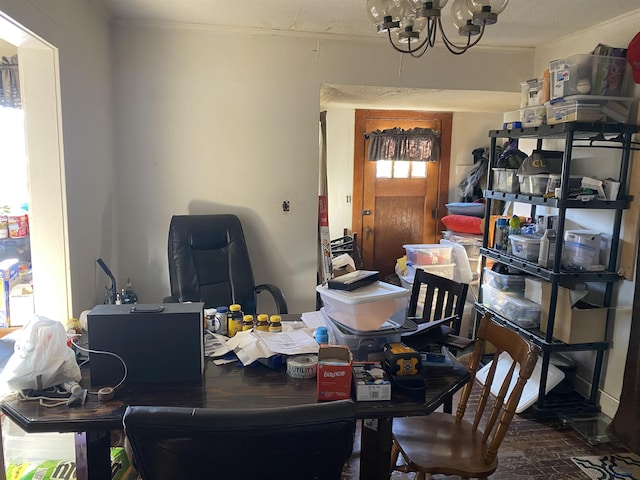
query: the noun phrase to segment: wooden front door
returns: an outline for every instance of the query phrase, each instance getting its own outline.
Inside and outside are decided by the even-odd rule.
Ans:
[[[448,188],[452,113],[441,113],[402,111],[356,110],[355,115],[353,214],[353,232],[358,233],[364,269],[379,270],[381,279],[393,273],[396,260],[404,254],[404,244],[438,243],[442,226],[439,219],[446,214],[445,205],[448,200]],[[407,130],[414,127],[429,128],[442,132],[439,162],[368,161],[368,143],[364,133],[397,127]]]

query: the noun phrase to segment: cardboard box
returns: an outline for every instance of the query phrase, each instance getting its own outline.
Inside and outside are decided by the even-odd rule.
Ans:
[[[352,366],[354,380],[356,391],[356,401],[370,401],[391,400],[391,384],[380,362],[354,362]]]
[[[318,354],[317,385],[317,400],[334,400],[349,399],[351,390],[352,374],[351,352],[347,346],[321,345]]]
[[[568,344],[598,342],[605,341],[606,318],[608,309],[590,304],[580,299],[584,297],[586,291],[570,290],[559,286],[554,322],[553,337]],[[547,327],[551,289],[551,284],[547,282],[542,282],[542,312],[540,329],[545,333]]]
[[[524,297],[529,300],[539,304],[543,303],[542,302],[542,285],[544,281],[540,279],[532,277],[525,277],[525,284]]]
[[[11,289],[18,280],[19,268],[19,259],[7,259],[0,262],[0,328],[5,328],[10,326],[10,293]]]

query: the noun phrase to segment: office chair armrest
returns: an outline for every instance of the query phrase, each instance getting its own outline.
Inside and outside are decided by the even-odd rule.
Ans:
[[[163,298],[162,303],[179,303],[179,301],[177,297],[173,296],[168,296]]]
[[[288,314],[288,309],[284,295],[280,288],[275,285],[271,284],[260,284],[255,287],[256,294],[265,291],[269,292],[273,298],[277,308],[279,314]]]

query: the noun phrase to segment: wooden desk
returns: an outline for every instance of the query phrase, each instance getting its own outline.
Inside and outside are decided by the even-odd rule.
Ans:
[[[197,408],[211,408],[266,407],[316,403],[316,379],[294,379],[287,376],[284,369],[270,369],[261,364],[244,368],[235,364],[216,366],[208,360],[203,381],[195,383],[130,385],[118,391],[113,401],[99,402],[96,395],[89,395],[84,406],[46,408],[33,401],[23,402],[13,399],[4,400],[0,407],[5,414],[27,432],[76,432],[76,463],[78,480],[110,479],[110,431],[122,429],[122,416],[127,405],[183,406]],[[391,401],[361,402],[357,404],[357,417],[365,420],[362,430],[360,478],[368,480],[389,479],[392,417],[425,415],[433,411],[468,381],[469,373],[463,366],[428,371],[426,397],[422,402],[394,391]],[[83,368],[81,385],[92,391],[88,368]]]

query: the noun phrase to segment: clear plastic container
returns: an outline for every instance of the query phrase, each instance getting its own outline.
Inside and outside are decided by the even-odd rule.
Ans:
[[[514,256],[537,263],[539,254],[541,237],[536,235],[510,235],[509,240],[511,244],[511,252]]]
[[[329,289],[324,285],[318,285],[316,289],[320,296],[327,314],[332,318],[354,330],[361,331],[371,331],[376,330],[396,312],[401,309],[406,309],[408,298],[410,294],[410,290],[384,282],[378,281],[373,284],[358,288],[352,291],[345,291]]]
[[[484,283],[490,286],[505,292],[512,292],[523,293],[525,286],[525,276],[523,275],[502,274],[485,267],[484,272]]]
[[[368,361],[381,360],[383,355],[384,346],[386,343],[401,342],[401,333],[387,330],[368,332],[364,335],[358,335],[344,329],[340,323],[335,321],[331,318],[326,319],[329,336],[329,340],[331,344],[342,345],[348,346],[352,353],[354,361]]]
[[[574,95],[615,96],[622,96],[626,95],[630,85],[629,79],[628,64],[625,57],[604,56],[584,54],[578,54],[550,62],[550,85],[551,100]]]
[[[601,233],[599,232],[587,230],[568,230],[564,232],[564,243],[562,255],[562,265],[569,267],[587,267],[599,264],[599,260]]]
[[[448,264],[452,263],[452,247],[438,244],[408,244],[403,246],[406,252],[408,262],[409,262],[415,265],[429,265]]]
[[[519,184],[517,178],[517,169],[497,168],[492,168],[493,176],[493,189],[497,191],[509,193],[519,193]]]
[[[546,124],[547,109],[543,104],[538,106],[531,106],[524,108],[520,108],[520,116],[523,127],[531,127],[540,126]]]
[[[549,178],[549,174],[538,174],[530,175],[518,174],[520,193],[531,195],[544,195],[547,191],[547,187]]]
[[[492,310],[511,321],[524,328],[537,328],[540,324],[541,306],[517,294],[504,292],[485,284],[482,286],[483,304]]]
[[[547,123],[552,124],[576,121],[589,122],[605,122],[626,123],[629,121],[630,115],[634,101],[634,97],[618,97],[582,95],[566,97],[562,101],[550,104],[546,107],[547,111]]]

